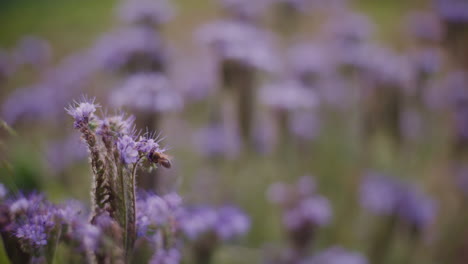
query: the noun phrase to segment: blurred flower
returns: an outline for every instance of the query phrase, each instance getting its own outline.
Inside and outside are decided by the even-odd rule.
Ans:
[[[255,26],[239,22],[227,21],[219,21],[202,26],[197,33],[197,38],[205,45],[211,48],[218,60],[224,60],[233,61],[253,68],[270,72],[276,71],[279,67],[279,63],[273,49],[273,39],[270,33],[261,30]]]
[[[461,23],[463,24],[468,23],[468,3],[462,0],[434,0],[436,10],[443,20],[455,23]]]
[[[290,48],[288,52],[288,57],[293,72],[302,83],[307,86],[314,86],[321,80],[319,79],[330,77],[330,75],[334,73],[336,65],[333,54],[326,46],[310,43],[301,43]]]
[[[315,237],[318,228],[329,225],[331,221],[332,215],[331,205],[327,199],[315,193],[315,182],[310,176],[303,176],[295,184],[289,185],[282,183],[276,183],[270,186],[267,195],[270,201],[280,205],[283,212],[282,219],[293,248],[297,252],[303,252]]]
[[[367,16],[362,14],[349,12],[345,12],[337,15],[340,19],[333,19],[325,24],[322,29],[326,37],[343,49],[355,48],[357,44],[358,45],[368,41],[371,37],[374,30],[374,25]]]
[[[432,223],[435,218],[436,214],[435,202],[431,199],[422,193],[416,188],[412,186],[404,184],[396,180],[382,174],[372,173],[368,173],[365,177],[361,185],[361,205],[365,208],[374,213],[379,215],[396,216],[402,223],[406,224],[411,228],[417,231],[424,230],[428,225]]]
[[[182,209],[182,199],[177,193],[171,193],[163,196],[159,196],[152,194],[142,194],[137,201],[137,224],[138,234],[141,236],[149,236],[159,229],[167,227],[174,233],[179,224],[178,220]]]
[[[4,118],[8,123],[12,124],[23,118],[27,118],[27,120],[53,120],[58,117],[63,117],[63,109],[66,105],[77,93],[81,93],[81,90],[96,70],[97,65],[92,57],[87,51],[64,58],[58,66],[44,72],[40,82],[34,85],[24,88],[14,90],[4,102],[2,108],[2,114]]]
[[[31,65],[40,69],[45,66],[49,64],[52,58],[52,50],[48,42],[38,37],[32,36],[26,36],[21,38],[15,50],[13,55],[17,65]]]
[[[428,48],[417,51],[413,54],[410,54],[411,58],[411,62],[416,72],[422,78],[427,78],[435,75],[441,71],[443,64],[443,58],[441,52],[437,49]]]
[[[197,131],[193,140],[195,145],[200,153],[205,156],[214,158],[219,157],[223,157],[232,158],[236,157],[239,153],[240,149],[240,139],[239,135],[235,133],[235,130],[230,129],[224,124],[220,122],[213,122],[205,127]]]
[[[289,126],[292,133],[296,137],[301,140],[310,141],[316,139],[320,132],[320,122],[318,114],[310,111],[297,111],[292,114]]]
[[[167,54],[160,36],[152,29],[141,27],[131,27],[122,29],[118,31],[112,32],[105,35],[99,39],[93,48],[92,52],[99,63],[100,67],[113,71],[121,71],[133,73],[140,72],[156,71],[161,72],[166,68],[167,58]]]
[[[307,263],[312,264],[367,264],[368,262],[365,256],[357,252],[351,252],[337,246],[334,246],[323,251],[319,253],[315,256],[300,263],[305,264]]]
[[[167,22],[173,18],[174,14],[174,10],[171,1],[165,0],[123,0],[119,8],[119,16],[121,20],[127,23],[132,24],[141,24],[154,26],[158,26]]]
[[[409,28],[411,34],[420,39],[424,41],[428,41],[437,42],[443,38],[444,32],[441,22],[438,18],[436,14],[428,12],[418,11],[420,12],[415,12],[411,13],[408,19]]]
[[[52,170],[56,173],[61,172],[75,163],[79,161],[83,161],[87,156],[87,150],[86,146],[79,140],[78,140],[76,136],[72,136],[63,140],[54,141],[49,143],[46,148],[46,160]]]
[[[316,95],[313,90],[307,88],[295,81],[290,80],[280,82],[267,85],[263,87],[260,91],[260,99],[264,104],[273,108],[273,109],[290,111],[298,109],[310,109],[314,107],[319,103]]]
[[[177,111],[183,107],[182,99],[178,92],[171,87],[167,78],[163,75],[152,73],[132,74],[125,82],[123,86],[112,93],[111,100],[116,107],[121,107],[126,106],[140,111],[157,112]]]
[[[237,208],[229,206],[219,208],[201,207],[191,208],[187,209],[182,216],[180,224],[183,232],[190,240],[195,241],[210,233],[214,234],[216,238],[222,241],[228,241],[243,235],[250,229],[250,220],[242,211]]]

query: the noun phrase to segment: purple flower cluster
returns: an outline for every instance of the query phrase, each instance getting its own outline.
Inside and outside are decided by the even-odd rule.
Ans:
[[[54,239],[52,233],[60,229],[63,219],[60,208],[51,204],[45,200],[43,196],[33,194],[29,196],[19,198],[15,200],[7,200],[6,202],[9,207],[9,215],[11,222],[2,228],[10,231],[18,240],[23,251],[31,254],[42,250],[50,243],[50,239]]]
[[[234,61],[243,65],[269,72],[273,72],[278,70],[279,64],[274,52],[273,42],[271,34],[252,25],[240,22],[226,21],[220,21],[205,25],[197,32],[197,36],[201,43],[211,48],[218,61]]]
[[[211,234],[215,235],[215,240],[228,241],[246,234],[250,226],[250,220],[242,211],[235,207],[229,206],[217,208],[203,207],[198,207],[186,209],[181,218],[180,224],[182,231],[189,240],[194,241],[201,239],[205,236]]]
[[[303,249],[309,246],[313,239],[318,228],[329,225],[331,221],[332,215],[331,206],[327,198],[318,195],[315,191],[315,182],[310,176],[303,176],[294,184],[276,183],[270,186],[268,193],[268,197],[270,201],[281,206],[283,213],[283,223],[294,248]]]
[[[144,194],[137,201],[137,224],[138,234],[141,236],[152,236],[158,229],[168,228],[171,232],[176,233],[179,224],[178,222],[182,209],[182,199],[177,193],[170,193],[163,196],[159,196],[152,194]]]
[[[114,92],[113,92],[111,100],[116,107],[121,107],[126,106],[140,111],[151,112],[167,112],[181,110],[183,107],[183,101],[181,96],[170,84],[167,78],[163,74],[149,73],[140,73],[129,76],[123,86]]]
[[[435,220],[436,212],[436,206],[434,201],[414,187],[403,183],[395,179],[385,175],[376,173],[368,173],[364,178],[361,187],[361,193],[360,200],[363,207],[372,212],[379,215],[390,216],[396,216],[403,224],[407,225],[414,230],[418,231],[426,229]]]

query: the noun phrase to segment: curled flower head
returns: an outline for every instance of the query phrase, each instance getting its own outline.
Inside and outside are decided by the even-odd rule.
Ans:
[[[132,137],[131,137],[127,135],[122,136],[124,137],[119,138],[117,143],[117,147],[121,155],[122,160],[127,164],[131,164],[136,162],[138,158],[138,155],[137,144]]]
[[[89,100],[85,98],[80,102],[75,102],[75,106],[71,105],[67,108],[66,109],[67,113],[72,116],[75,120],[75,127],[80,127],[80,126],[88,123],[94,118],[94,114],[99,105],[98,105],[94,103],[94,99]]]

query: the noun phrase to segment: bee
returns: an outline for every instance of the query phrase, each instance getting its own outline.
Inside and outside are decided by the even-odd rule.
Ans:
[[[169,156],[160,152],[155,151],[151,151],[148,155],[148,157],[150,161],[160,165],[168,169],[171,168],[172,165]]]

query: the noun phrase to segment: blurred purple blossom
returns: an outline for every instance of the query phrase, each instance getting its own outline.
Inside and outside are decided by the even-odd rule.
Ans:
[[[180,224],[183,232],[189,240],[196,240],[201,238],[205,235],[212,233],[221,241],[228,241],[243,235],[246,234],[250,227],[250,220],[242,211],[237,208],[230,206],[225,206],[220,208],[200,207],[186,209],[186,210],[182,216]]]
[[[150,73],[140,73],[131,75],[125,82],[122,87],[113,92],[111,96],[111,101],[114,106],[119,107],[129,107],[140,111],[157,112],[177,111],[183,108],[183,103],[181,95],[170,84],[168,79],[164,76],[160,74]]]
[[[343,13],[337,14],[333,19],[325,24],[322,29],[324,33],[326,38],[336,43],[340,47],[344,49],[353,48],[362,43],[367,42],[371,38],[374,31],[374,25],[370,19],[366,16],[362,14],[346,11]]]
[[[113,71],[127,71],[131,72],[150,71],[164,71],[167,61],[167,53],[160,35],[156,33],[153,29],[142,27],[131,27],[121,29],[117,31],[111,32],[101,37],[92,49],[92,53],[95,57],[101,67]]]
[[[320,252],[316,255],[311,258],[299,263],[302,264],[360,264],[367,264],[368,262],[365,256],[357,252],[348,251],[338,246],[333,247],[329,248]]]
[[[87,156],[87,150],[86,145],[81,142],[76,136],[73,136],[62,140],[50,142],[47,146],[46,150],[46,159],[49,166],[55,173],[61,172],[75,163],[79,161],[85,160]]]
[[[443,20],[455,23],[468,23],[468,2],[461,0],[434,0],[435,11],[440,15]]]
[[[329,225],[332,218],[332,210],[329,200],[319,195],[315,191],[316,187],[315,182],[311,176],[302,176],[295,184],[276,183],[272,184],[268,190],[267,196],[271,202],[279,204],[282,210],[282,217],[284,226],[293,248],[301,255],[301,252],[309,246],[315,237],[318,228]]]
[[[289,80],[280,82],[267,85],[260,89],[260,99],[264,104],[273,108],[273,109],[289,111],[300,109],[310,109],[316,107],[319,102],[318,98],[314,91],[308,88],[293,80]]]
[[[240,22],[222,20],[202,26],[196,33],[197,39],[203,44],[211,48],[214,54],[218,60],[228,60],[237,62],[251,67],[269,72],[276,72],[280,66],[274,51],[274,40],[271,33],[262,30],[252,25]]]
[[[17,89],[9,95],[2,105],[2,114],[4,118],[8,123],[12,124],[23,118],[28,118],[28,120],[52,120],[55,118],[63,116],[63,109],[72,98],[81,92],[81,90],[88,81],[97,68],[96,60],[86,52],[81,53],[64,58],[59,65],[51,69],[44,72],[41,79],[37,84],[21,89]]]
[[[237,157],[240,151],[240,138],[238,134],[233,129],[229,129],[228,125],[221,122],[212,122],[212,123],[201,129],[196,132],[193,140],[195,145],[200,153],[205,156],[214,158],[219,157],[233,158]]]
[[[176,225],[176,221],[180,216],[182,208],[182,199],[177,193],[170,193],[163,196],[159,196],[152,194],[142,194],[137,201],[137,227],[139,236],[148,236],[160,228],[168,227],[173,232],[175,232]],[[181,224],[177,221],[177,225]]]
[[[292,114],[289,126],[292,133],[296,137],[301,140],[310,141],[316,139],[320,133],[321,123],[318,114],[311,111],[297,111]]]
[[[158,26],[162,24],[166,23],[172,19],[174,15],[174,9],[171,1],[167,0],[122,0],[118,11],[119,18],[124,22],[131,24],[141,24],[154,26]]]
[[[302,81],[304,85],[311,86],[316,85],[320,79],[329,77],[335,72],[336,62],[332,53],[325,45],[310,43],[302,43],[294,46],[288,50],[288,59],[294,74]]]
[[[435,201],[421,192],[418,188],[403,183],[386,175],[375,173],[368,173],[365,177],[361,185],[361,205],[368,210],[376,214],[389,216],[393,215],[398,217],[402,223],[406,224],[417,230],[423,230],[435,220],[436,214],[436,208]]]
[[[436,14],[429,12],[420,11],[411,13],[408,19],[409,28],[411,34],[420,39],[426,41],[439,42],[443,37],[444,33],[444,29],[439,18],[438,18]]]
[[[38,37],[34,36],[25,36],[20,39],[18,44],[14,51],[14,58],[17,65],[31,65],[39,69],[51,63],[52,57],[52,50],[48,42]]]

